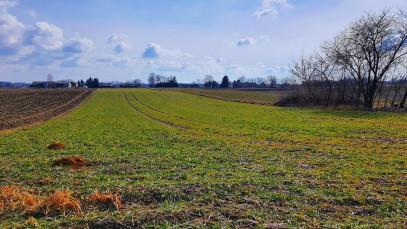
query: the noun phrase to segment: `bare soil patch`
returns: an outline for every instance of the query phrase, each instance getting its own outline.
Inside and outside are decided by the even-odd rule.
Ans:
[[[80,157],[76,156],[72,156],[68,157],[63,157],[58,159],[54,161],[52,165],[55,166],[70,166],[74,168],[79,168],[85,165],[87,162],[86,160]]]
[[[73,109],[79,105],[91,95],[93,91],[88,89],[0,89],[0,131],[4,130],[13,129],[22,126],[29,125],[34,123],[46,121],[65,113]]]
[[[59,142],[55,142],[51,144],[46,148],[53,150],[67,148],[66,146]]]

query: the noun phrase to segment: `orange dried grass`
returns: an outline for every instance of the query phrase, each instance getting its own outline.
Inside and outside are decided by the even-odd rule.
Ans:
[[[19,188],[16,186],[5,186],[0,188],[0,202],[2,202],[2,209],[4,209],[11,208],[12,210],[16,208],[18,204],[19,199],[19,195],[18,194]]]
[[[75,198],[74,198],[70,192],[66,190],[67,191],[55,191],[55,193],[49,195],[45,202],[45,206],[46,208],[45,212],[46,216],[49,212],[55,212],[59,211],[63,213],[64,217],[68,211],[70,213],[75,213],[82,212],[81,210],[80,201]]]
[[[122,203],[120,198],[117,194],[109,193],[99,193],[98,189],[97,191],[96,189],[86,200],[87,203],[97,206],[101,208],[106,208],[110,209],[111,208],[115,208],[118,210],[122,207]]]
[[[71,156],[69,157],[63,157],[54,161],[53,164],[53,166],[72,166],[72,167],[77,169],[81,167],[87,163],[88,162],[84,159],[77,156]]]
[[[38,223],[36,219],[32,217],[30,217],[26,222],[26,224],[33,226],[34,226]]]
[[[3,201],[0,201],[0,211],[4,211],[3,210],[5,207],[5,205]]]
[[[17,209],[21,210],[25,213],[41,213],[45,215],[51,213],[55,214],[61,211],[65,217],[68,212],[68,214],[75,213],[81,213],[80,201],[73,197],[69,191],[55,191],[54,193],[47,196],[36,195],[31,193],[27,191],[21,190],[16,186],[5,186],[0,188],[0,210],[2,211],[9,210],[13,211]]]
[[[51,149],[53,150],[67,148],[66,146],[59,142],[54,142],[46,148]]]
[[[37,195],[35,195],[25,191],[23,191],[19,199],[20,199],[21,205],[24,210],[25,213],[34,213],[39,211],[43,205],[44,201],[44,197]]]
[[[55,182],[52,178],[46,177],[48,178],[44,178],[39,180],[38,181],[37,183],[45,185],[46,184],[50,184]]]

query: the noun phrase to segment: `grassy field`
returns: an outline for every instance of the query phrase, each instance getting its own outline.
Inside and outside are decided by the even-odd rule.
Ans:
[[[226,89],[210,89],[182,88],[171,89],[171,90],[184,92],[197,95],[213,98],[229,101],[248,103],[255,104],[268,105],[272,105],[278,101],[281,96],[285,96],[285,94],[269,93],[269,91],[265,92],[259,89],[259,91],[242,91]],[[281,90],[277,92],[281,93]]]
[[[0,137],[0,186],[19,185],[19,189],[39,196],[52,194],[58,190],[69,191],[80,204],[80,211],[66,208],[49,215],[39,212],[28,212],[18,205],[0,211],[0,228],[35,225],[43,228],[56,227],[151,227],[248,227],[271,228],[307,227],[344,228],[349,227],[372,228],[406,228],[407,197],[407,115],[393,113],[284,108],[218,100],[181,92],[140,89],[110,90],[106,89],[97,92],[82,106],[60,119],[49,121],[42,125]],[[119,197],[122,204],[119,209],[115,206],[93,204],[88,201],[94,190]],[[77,155],[89,161],[87,165],[77,169],[52,165],[55,160],[61,157]],[[54,141],[64,143],[68,148],[59,150],[50,150],[46,147]]]

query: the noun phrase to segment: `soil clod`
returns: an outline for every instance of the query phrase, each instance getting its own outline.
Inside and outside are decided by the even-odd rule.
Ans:
[[[55,142],[53,143],[46,148],[51,149],[53,150],[67,148],[66,146],[59,142]]]
[[[63,157],[54,161],[52,165],[55,166],[70,166],[74,168],[79,168],[86,164],[87,162],[86,160],[80,157],[76,156],[71,156],[69,157]]]

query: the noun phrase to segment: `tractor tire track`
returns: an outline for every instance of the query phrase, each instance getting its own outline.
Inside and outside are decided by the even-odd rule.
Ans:
[[[174,128],[189,129],[191,128],[187,127],[186,127],[174,124],[171,123],[160,119],[155,118],[141,111],[132,104],[131,103],[128,98],[126,94],[123,91],[123,94],[126,100],[130,107],[131,107],[136,111],[146,117],[150,119],[160,123]]]
[[[148,108],[153,111],[163,114],[168,116],[173,117],[187,121],[193,123],[206,124],[208,124],[204,122],[200,122],[187,119],[186,118],[175,115],[173,115],[163,112],[152,107],[142,102],[133,94],[132,93],[133,98],[137,101],[142,105]]]

